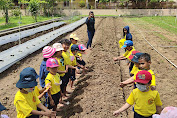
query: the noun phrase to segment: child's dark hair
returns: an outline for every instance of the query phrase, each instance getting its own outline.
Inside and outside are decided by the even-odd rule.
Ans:
[[[93,13],[95,12],[91,11],[90,10],[89,15],[92,13]]]
[[[47,61],[48,58],[43,58],[43,61]]]
[[[139,59],[143,59],[147,62],[151,61],[151,58],[149,54],[147,53],[142,54],[139,58]]]
[[[71,45],[71,41],[67,39],[62,39],[58,42],[62,44]]]
[[[151,84],[151,80],[147,83],[150,84]]]

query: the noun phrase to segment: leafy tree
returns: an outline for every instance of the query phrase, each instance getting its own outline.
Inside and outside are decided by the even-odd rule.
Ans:
[[[9,17],[8,10],[10,7],[11,5],[12,7],[13,2],[12,4],[12,0],[0,0],[0,8],[2,9],[5,14],[5,18],[7,20],[5,20],[7,25],[8,21],[9,23]]]
[[[30,0],[29,5],[29,11],[30,11],[32,16],[34,17],[36,22],[37,22],[37,16],[40,9],[40,7],[39,0]]]

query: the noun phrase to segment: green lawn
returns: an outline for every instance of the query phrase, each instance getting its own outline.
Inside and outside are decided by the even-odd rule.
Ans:
[[[69,20],[68,20],[63,21],[67,23],[72,23],[81,19],[83,16],[79,15],[81,16],[75,16],[73,17]]]
[[[152,17],[144,17],[136,18],[138,17],[134,18],[130,18],[128,19],[134,21],[138,20],[137,21],[139,20],[142,21],[147,22],[154,25],[162,28],[172,33],[177,34],[177,20],[175,24],[175,18],[177,17],[167,16],[154,16]]]
[[[0,20],[0,30],[4,30],[9,28],[18,27],[19,25],[18,21],[19,23],[19,17],[10,17],[10,19],[9,24],[5,24],[5,18],[1,17]],[[30,24],[35,23],[35,20],[30,16],[22,16],[21,21],[20,27],[21,26]],[[39,22],[52,19],[52,17],[46,17],[40,16],[37,18],[38,22]],[[59,17],[55,17],[53,18],[57,18]]]

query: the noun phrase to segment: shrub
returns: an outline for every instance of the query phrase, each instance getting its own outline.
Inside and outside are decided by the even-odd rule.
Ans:
[[[81,0],[79,3],[79,5],[81,8],[85,7],[85,3],[86,5],[85,1]]]
[[[40,9],[39,2],[39,0],[30,0],[29,5],[29,10],[31,13],[31,15],[35,17],[35,21],[37,22],[37,16]]]
[[[23,13],[19,10],[21,9],[15,8],[17,9],[12,10],[12,16],[13,16],[17,17],[21,15]]]

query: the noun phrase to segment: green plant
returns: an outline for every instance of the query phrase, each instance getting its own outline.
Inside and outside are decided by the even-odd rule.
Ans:
[[[30,0],[29,5],[29,10],[31,13],[31,15],[35,17],[35,21],[37,22],[37,15],[40,9],[39,0]]]
[[[21,15],[23,13],[19,10],[21,9],[15,8],[17,9],[12,10],[12,16],[13,16],[17,17]]]
[[[106,9],[106,5],[103,5],[102,3],[101,7],[102,9]]]
[[[119,7],[124,7],[124,3],[122,2],[120,2],[119,5]]]
[[[93,7],[92,4],[90,9],[94,9],[94,5]]]
[[[86,5],[85,1],[81,0],[80,2],[79,0],[79,5],[81,8],[85,7],[85,3]]]
[[[7,25],[9,21],[9,15],[8,11],[9,7],[13,5],[13,4],[12,0],[0,0],[0,7],[3,11],[6,23]]]

